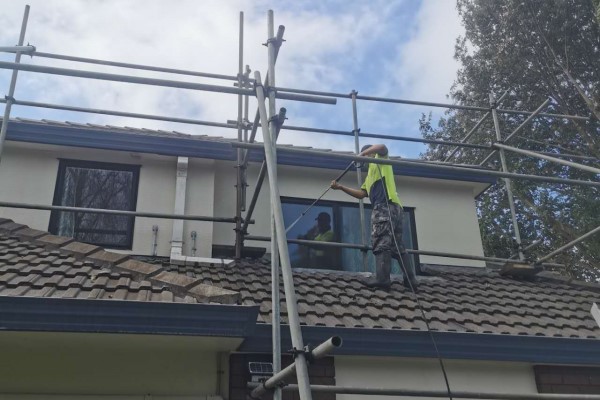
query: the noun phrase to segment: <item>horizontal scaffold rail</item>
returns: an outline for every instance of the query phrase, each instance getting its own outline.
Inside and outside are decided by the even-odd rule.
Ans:
[[[430,102],[391,98],[370,96],[356,95],[356,99],[371,101],[392,103],[433,107],[453,109],[458,109],[474,111],[487,112],[491,110],[491,107],[471,106],[444,103]],[[352,94],[319,91],[311,90],[297,89],[281,87],[274,88],[278,92],[322,96],[340,98],[351,98]],[[589,121],[590,117],[574,115],[550,113],[538,113],[539,116],[585,121]],[[499,113],[521,115],[530,115],[534,112],[498,108],[497,111]]]
[[[399,166],[410,166],[419,165],[425,168],[442,171],[466,172],[475,175],[502,178],[509,178],[551,183],[566,184],[600,187],[600,181],[588,181],[524,174],[512,173],[492,170],[488,170],[448,165],[433,164],[420,161],[409,161],[405,160],[372,158],[341,153],[288,147],[284,146],[277,146],[277,151],[279,152],[321,157],[342,159],[348,161],[357,161],[365,163],[370,163]],[[256,150],[263,150],[262,144],[256,143],[230,143],[234,147],[238,147]]]
[[[131,83],[174,88],[186,89],[231,94],[255,96],[255,90],[241,88],[198,83],[143,77],[96,72],[28,64],[23,64],[12,62],[6,62],[0,61],[0,69],[5,69],[49,74],[53,75],[68,76],[109,81]],[[279,93],[276,98],[314,103],[331,104],[336,104],[337,99],[317,96],[300,95],[289,93]]]
[[[163,219],[200,221],[226,223],[235,223],[237,218],[218,217],[191,215],[155,213],[123,210],[117,210],[90,208],[63,206],[51,206],[34,204],[11,202],[0,202],[0,207],[26,209],[72,212],[81,212],[95,214],[103,214],[150,218]],[[252,219],[249,223],[255,223]]]
[[[407,253],[411,254],[447,258],[463,259],[496,263],[505,263],[509,262],[513,264],[531,265],[526,261],[520,261],[512,259],[495,257],[479,256],[465,254],[445,252],[413,249],[406,249]],[[356,249],[364,251],[372,250],[371,246],[353,243],[335,242],[328,242],[300,239],[287,239],[288,243],[308,246],[313,247],[326,247],[345,248]],[[249,240],[269,242],[271,238],[267,236],[259,236],[247,235],[244,240]],[[563,268],[565,264],[549,263],[538,264],[545,267]]]
[[[448,391],[424,390],[375,388],[361,387],[351,387],[324,385],[317,385],[311,384],[310,387],[312,392],[319,393],[328,393],[354,395],[364,395],[389,396],[412,397],[447,398],[449,397]],[[600,395],[586,394],[520,394],[504,393],[482,392],[456,391],[452,390],[451,395],[452,399],[473,399],[496,400],[600,400]],[[286,391],[298,391],[298,386],[294,384],[290,384],[281,388]],[[261,383],[250,383],[247,385],[251,388],[257,387]]]

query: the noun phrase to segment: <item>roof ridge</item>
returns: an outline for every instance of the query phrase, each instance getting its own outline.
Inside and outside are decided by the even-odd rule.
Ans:
[[[193,278],[186,275],[170,272],[160,266],[133,259],[130,255],[108,251],[99,246],[79,242],[72,238],[62,236],[58,236],[17,223],[10,219],[0,218],[0,233],[5,233],[14,236],[23,241],[28,241],[34,244],[40,245],[49,250],[57,250],[72,256],[83,261],[89,261],[100,267],[106,268],[113,271],[129,274],[133,280],[139,283],[147,281],[156,286],[166,288],[174,294],[183,297],[190,297],[201,303],[211,302],[225,304],[238,304],[241,295],[234,291],[202,283],[202,278]]]

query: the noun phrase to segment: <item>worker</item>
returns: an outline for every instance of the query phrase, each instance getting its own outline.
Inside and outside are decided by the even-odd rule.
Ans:
[[[321,212],[315,219],[316,223],[306,234],[297,236],[300,239],[311,240],[325,242],[333,242],[335,237],[334,233],[331,227],[331,216],[326,212]],[[321,246],[315,246],[314,248],[304,247],[304,257],[308,259],[307,262],[311,268],[329,268],[333,267],[334,260],[333,259],[335,256],[334,249]]]
[[[332,181],[330,187],[335,190],[341,190],[347,194],[358,199],[369,198],[372,205],[371,224],[371,234],[372,246],[376,261],[375,270],[375,276],[370,278],[366,282],[367,286],[388,289],[391,284],[390,274],[391,270],[391,258],[396,259],[401,264],[404,277],[404,287],[411,288],[416,291],[418,285],[414,271],[402,240],[403,212],[400,201],[396,192],[396,188],[392,165],[369,163],[366,179],[360,189],[343,186],[336,181]],[[384,144],[365,145],[358,155],[380,159],[388,159],[388,149]]]

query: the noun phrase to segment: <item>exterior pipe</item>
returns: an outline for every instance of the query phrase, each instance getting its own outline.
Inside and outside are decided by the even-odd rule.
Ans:
[[[204,216],[193,215],[171,214],[144,212],[121,210],[116,210],[89,208],[64,206],[49,206],[36,204],[7,202],[0,202],[0,207],[42,210],[54,211],[81,212],[95,214],[104,214],[151,218],[178,220],[188,220],[227,223],[235,223],[235,218]],[[254,221],[250,221],[250,223],[254,223]]]
[[[456,253],[422,250],[410,249],[406,249],[407,253],[411,254],[449,258],[463,259],[496,263],[503,263],[510,262],[514,264],[529,264],[527,261],[517,261],[512,259],[471,255]],[[346,248],[363,250],[367,251],[372,250],[372,246],[364,246],[360,244],[337,242],[327,242],[299,239],[287,239],[287,243],[303,245],[314,247],[323,247]],[[271,238],[264,236],[258,236],[248,235],[245,240],[263,241],[267,242],[271,240]],[[544,263],[543,266],[552,267],[564,267],[564,264]]]
[[[252,198],[246,214],[246,218],[242,228],[242,232],[247,233],[248,224],[246,223],[252,216],[254,210],[257,203],[258,199],[267,170],[266,167],[266,162],[264,159],[260,168]],[[286,117],[286,108],[281,108],[278,116],[277,133],[273,141],[275,143],[278,137],[282,124]]]
[[[573,247],[582,241],[595,234],[600,232],[600,225],[594,229],[588,232],[576,239],[563,246],[541,258],[536,261],[536,264],[539,264]]]
[[[285,233],[285,227],[277,178],[276,147],[273,145],[268,127],[268,118],[265,103],[265,98],[262,86],[257,86],[256,91],[264,141],[264,150],[269,178],[271,211],[275,219],[278,246],[280,254],[280,258],[291,338],[293,347],[300,351],[304,348],[294,286],[293,275]],[[297,377],[300,389],[300,400],[311,400],[312,396],[310,392],[306,356],[300,352],[295,359]],[[263,82],[257,70],[255,76],[255,82]]]
[[[351,93],[353,117],[353,131],[355,139],[355,153],[357,156],[360,152],[359,133],[360,131],[358,125],[357,104],[356,97],[358,93],[354,89]],[[367,246],[366,225],[364,207],[364,203],[363,199],[359,199],[360,228],[361,232],[361,242],[363,246]],[[364,250],[362,251],[363,271],[368,271],[368,253]],[[362,174],[361,167],[358,165],[356,166],[357,182],[358,187],[361,187],[362,183]]]
[[[70,69],[28,64],[23,64],[0,61],[0,68],[58,75],[121,82],[177,88],[234,94],[254,95],[254,91],[250,89],[186,82],[152,78],[122,75]],[[336,104],[336,99],[324,97],[299,95],[286,93],[277,93],[276,98],[325,104]]]
[[[177,157],[176,180],[175,194],[174,207],[174,214],[185,214],[186,204],[186,193],[188,169],[188,157]],[[183,220],[174,220],[172,224],[172,233],[170,254],[170,258],[172,259],[183,255],[183,238],[184,224]]]
[[[587,186],[600,187],[600,182],[588,181],[550,177],[526,174],[521,174],[499,171],[447,165],[434,164],[423,162],[392,159],[376,159],[368,157],[364,157],[348,154],[307,149],[294,148],[282,146],[277,151],[301,155],[340,159],[350,161],[357,161],[367,163],[373,163],[400,166],[414,166],[416,164],[428,169],[443,171],[452,171],[469,173],[473,175],[496,177],[504,177],[542,182],[562,184],[570,184]],[[262,145],[258,143],[248,143],[238,144],[234,142],[232,146],[240,146],[244,148],[257,150],[262,149]]]
[[[517,242],[519,260],[523,260],[525,259],[522,247],[522,243],[518,223],[510,178],[504,178],[508,199],[516,242]],[[494,107],[495,103],[493,94],[490,93],[490,105],[492,108],[492,114],[496,137],[499,142],[502,141],[502,136],[500,130],[499,121],[496,109]],[[508,168],[504,150],[500,148],[500,157],[502,169],[503,172],[508,172]]]
[[[489,110],[465,136],[460,142],[464,143],[474,134],[487,118],[492,114]],[[444,160],[444,162],[448,162],[458,151],[460,148],[460,146],[456,146],[451,152]],[[497,101],[498,105],[508,94],[510,90],[506,90],[503,94]]]
[[[503,141],[507,143],[510,139],[516,135],[527,125],[536,117],[540,114],[543,109],[550,103],[551,99],[549,97],[522,123]],[[485,158],[480,164],[482,166],[486,164],[497,152],[497,150],[494,150],[487,156]]]
[[[323,385],[311,385],[311,390],[316,393],[326,393],[356,395],[394,396],[407,397],[448,398],[448,392],[446,391],[399,389],[371,388],[365,387],[350,387]],[[456,391],[452,390],[452,399],[475,399],[498,400],[600,400],[600,395],[582,394],[519,394],[505,393]],[[297,385],[292,384],[284,387],[283,390],[288,391],[297,391]],[[257,384],[249,384],[251,387]]]
[[[286,383],[284,382],[292,377],[297,366],[293,363],[261,384],[249,384],[255,388],[250,395],[250,399],[258,399],[265,395],[268,391],[281,386]],[[311,358],[317,360],[326,356],[336,349],[341,347],[343,342],[340,336],[333,336],[311,351]],[[294,389],[297,390],[299,385],[294,385]],[[311,388],[316,386],[311,384]]]
[[[16,86],[18,72],[15,68],[12,73],[6,104],[0,129],[0,163],[1,161],[8,124],[3,122],[9,120],[12,106],[14,98],[14,94]],[[18,42],[18,46],[23,46],[28,20],[30,6],[26,4]],[[21,56],[21,52],[17,52],[15,56],[15,65],[20,65]]]
[[[501,151],[506,150],[536,158],[545,160],[578,169],[596,174],[600,174],[600,169],[593,167],[549,156],[538,153],[533,151],[525,150],[502,144],[503,143],[494,143],[493,146]]]

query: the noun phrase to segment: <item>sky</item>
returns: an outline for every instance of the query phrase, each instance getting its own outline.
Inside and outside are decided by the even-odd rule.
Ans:
[[[274,10],[275,26],[284,25],[286,29],[276,68],[276,86],[345,93],[357,90],[359,94],[435,102],[449,102],[447,96],[459,66],[453,57],[456,38],[464,34],[454,0],[330,0],[326,1],[208,0],[4,0],[0,20],[0,47],[17,44],[25,5],[31,6],[25,41],[42,52],[230,75],[237,75],[240,10],[244,13],[244,64],[265,76],[267,68],[267,10]],[[235,95],[94,80],[19,71],[15,99],[74,106],[224,122],[237,119],[237,99]],[[436,120],[445,110],[427,107],[358,101],[358,123],[362,132],[419,137],[418,120],[422,113],[432,112]],[[111,116],[14,106],[10,117],[17,117],[171,130],[187,133],[229,137],[237,136],[237,130]],[[352,103],[340,98],[335,106],[279,100],[276,107],[286,107],[289,125],[352,131]],[[229,81],[78,63],[23,55],[22,62],[57,67],[231,86]],[[354,150],[354,139],[345,137],[283,130],[279,142],[338,150]],[[422,144],[383,140],[393,155],[415,158],[426,149]],[[8,94],[11,71],[0,69],[0,93]],[[0,61],[14,61],[14,54],[0,53]],[[252,120],[256,109],[256,99],[250,99],[250,115]],[[374,142],[361,138],[361,145]]]

